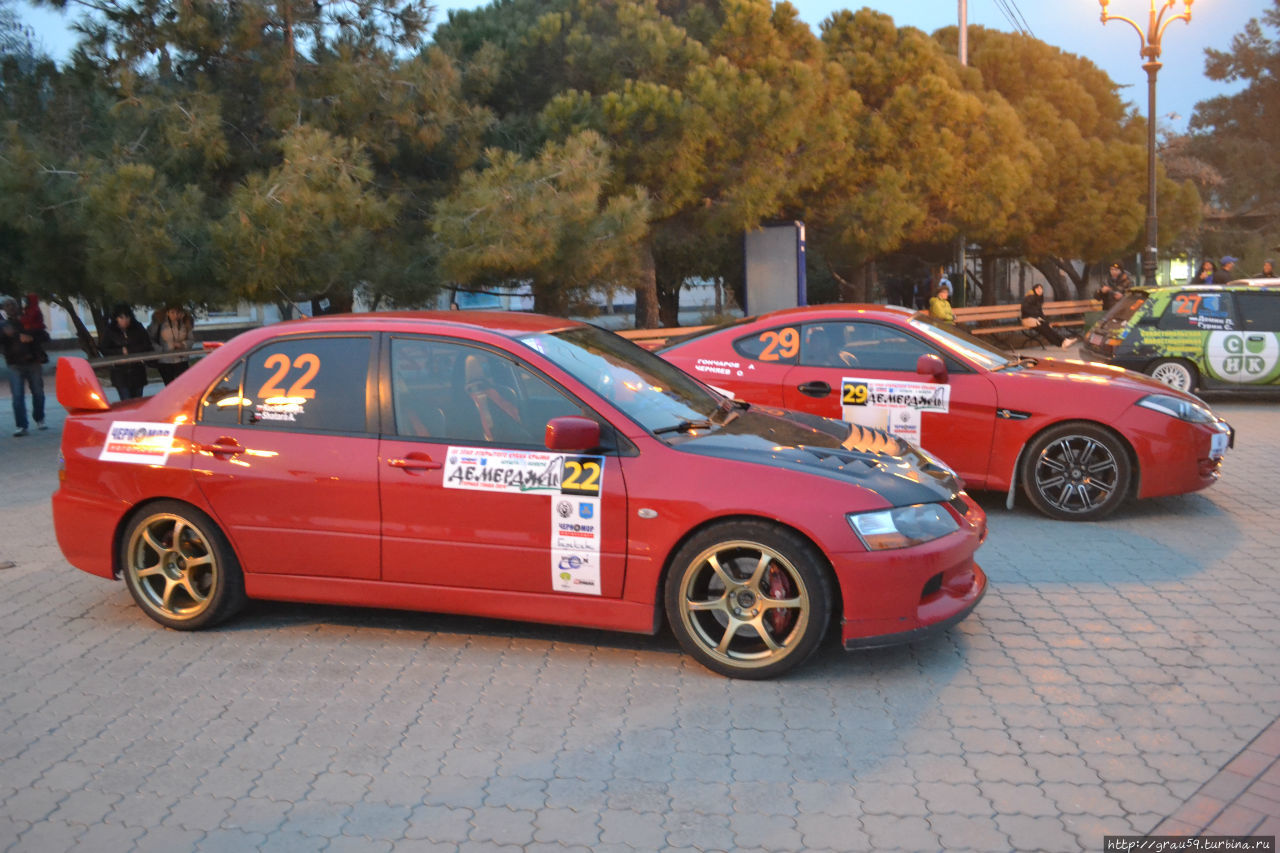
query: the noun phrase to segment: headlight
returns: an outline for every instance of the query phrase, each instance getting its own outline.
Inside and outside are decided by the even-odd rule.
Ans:
[[[1152,394],[1138,401],[1137,405],[1159,412],[1184,421],[1195,423],[1214,423],[1217,419],[1207,407],[1199,403],[1172,396],[1160,394]]]
[[[954,516],[941,504],[919,504],[879,511],[846,515],[850,525],[868,550],[883,550],[903,548],[935,540],[960,528]]]

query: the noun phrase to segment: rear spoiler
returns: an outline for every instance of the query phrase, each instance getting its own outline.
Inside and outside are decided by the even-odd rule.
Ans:
[[[80,411],[104,411],[110,409],[111,405],[96,374],[96,368],[124,364],[153,362],[183,354],[189,358],[198,358],[221,346],[221,342],[205,342],[201,349],[176,352],[152,352],[141,355],[125,355],[90,360],[77,356],[63,356],[58,359],[56,371],[56,394],[58,402],[69,412]]]

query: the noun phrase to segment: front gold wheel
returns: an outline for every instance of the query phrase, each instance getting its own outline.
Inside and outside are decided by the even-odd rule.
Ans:
[[[714,527],[694,537],[674,558],[667,584],[667,612],[675,634],[685,649],[710,669],[732,677],[769,678],[801,664],[818,646],[829,619],[829,586],[820,556],[810,543],[790,531],[758,522],[738,522]]]

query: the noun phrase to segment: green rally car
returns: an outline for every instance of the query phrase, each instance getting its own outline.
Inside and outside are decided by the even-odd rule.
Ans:
[[[1245,279],[1222,285],[1197,285],[1132,289],[1086,335],[1081,351],[1086,360],[1103,362],[1146,373],[1174,387],[1186,390],[1274,386],[1280,383],[1280,279]]]

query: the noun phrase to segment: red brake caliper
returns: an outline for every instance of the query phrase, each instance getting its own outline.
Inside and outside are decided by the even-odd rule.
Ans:
[[[793,597],[794,591],[791,582],[785,573],[776,566],[770,566],[767,585],[769,599],[784,599]],[[789,609],[775,608],[765,617],[775,635],[782,635],[789,629],[795,620],[795,613]]]

